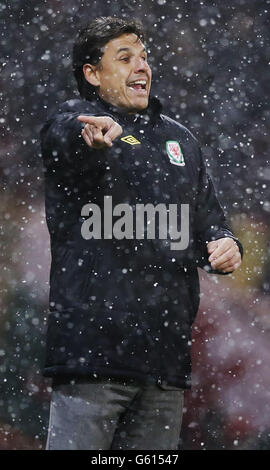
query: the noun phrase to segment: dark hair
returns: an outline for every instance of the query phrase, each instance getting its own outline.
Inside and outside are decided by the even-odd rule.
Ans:
[[[82,97],[90,99],[95,95],[95,87],[93,86],[85,79],[83,71],[83,66],[86,62],[96,66],[100,61],[104,52],[104,47],[110,40],[118,37],[124,34],[135,33],[142,42],[144,41],[145,35],[142,24],[139,20],[130,20],[113,17],[99,17],[87,24],[77,35],[73,48],[73,72],[76,79],[79,92]]]

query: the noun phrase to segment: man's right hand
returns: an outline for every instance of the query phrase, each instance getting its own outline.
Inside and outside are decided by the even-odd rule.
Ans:
[[[96,149],[100,149],[108,147],[112,147],[114,140],[121,135],[123,131],[122,127],[111,118],[112,117],[104,116],[100,117],[80,115],[77,119],[80,121],[85,123],[84,129],[82,130],[81,134],[87,144],[92,148]]]

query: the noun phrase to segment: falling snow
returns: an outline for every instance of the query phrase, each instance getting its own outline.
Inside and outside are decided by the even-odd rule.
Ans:
[[[1,382],[0,405],[0,449],[44,449],[47,428],[51,381],[42,377],[48,307],[50,249],[44,210],[44,179],[39,142],[39,131],[48,114],[61,102],[78,97],[71,67],[71,48],[79,25],[88,19],[103,15],[136,16],[143,21],[148,32],[149,61],[153,71],[153,91],[163,102],[165,113],[189,128],[200,142],[208,169],[213,178],[221,202],[236,233],[244,245],[245,257],[241,270],[229,276],[213,276],[201,271],[201,304],[193,329],[192,351],[193,365],[193,388],[186,392],[181,439],[182,449],[266,449],[270,447],[270,315],[270,260],[269,229],[270,225],[269,108],[269,23],[270,1],[238,0],[225,2],[156,0],[141,3],[135,0],[112,2],[58,0],[4,2],[0,1],[1,23],[1,109],[0,124],[2,141],[1,150],[1,271],[0,370]],[[123,266],[121,275],[128,275],[128,267]],[[78,264],[83,270],[83,260],[79,258]]]

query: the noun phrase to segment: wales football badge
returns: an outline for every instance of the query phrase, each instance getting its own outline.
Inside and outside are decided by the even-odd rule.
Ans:
[[[166,147],[167,153],[170,159],[170,161],[171,163],[176,165],[183,166],[185,165],[185,163],[182,150],[180,145],[178,141],[173,141],[169,140],[171,141],[166,141]]]

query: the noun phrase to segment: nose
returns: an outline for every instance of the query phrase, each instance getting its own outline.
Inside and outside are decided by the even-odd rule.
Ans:
[[[149,71],[149,66],[147,62],[141,57],[139,57],[135,59],[135,73],[137,73]]]

